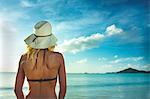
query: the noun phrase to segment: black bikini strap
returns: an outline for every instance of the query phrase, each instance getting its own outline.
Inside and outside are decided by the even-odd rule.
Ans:
[[[57,79],[57,77],[49,79],[36,79],[32,80],[27,78],[27,81],[40,82],[45,81],[49,81]]]

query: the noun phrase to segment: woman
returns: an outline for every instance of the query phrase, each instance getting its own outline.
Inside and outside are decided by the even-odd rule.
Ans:
[[[54,52],[53,49],[55,48],[57,39],[51,31],[52,31],[52,29],[51,24],[46,21],[40,21],[34,26],[35,32],[29,36],[24,40],[27,45],[28,50],[27,53],[23,54],[20,59],[19,63],[18,72],[17,71],[15,86],[14,91],[17,97],[17,99],[24,99],[24,95],[22,89],[25,77],[26,77],[29,85],[29,92],[27,96],[25,96],[25,99],[57,99],[56,93],[55,92],[55,88],[57,80],[57,75],[59,78],[60,89],[58,98],[60,99],[64,99],[66,92],[66,73],[64,59],[62,54],[58,52]]]

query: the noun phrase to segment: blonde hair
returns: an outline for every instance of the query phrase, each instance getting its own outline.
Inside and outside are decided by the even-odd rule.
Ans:
[[[37,49],[33,48],[28,45],[27,46],[27,60],[30,60],[33,64],[36,59],[37,57],[37,53],[42,49]],[[51,46],[49,47],[48,48],[49,51],[54,51],[55,46]]]

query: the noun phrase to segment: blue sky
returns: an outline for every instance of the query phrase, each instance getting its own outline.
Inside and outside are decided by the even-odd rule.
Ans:
[[[90,72],[101,72],[99,73],[111,72],[121,70],[130,67],[136,68],[137,69],[148,70],[148,66],[150,66],[149,60],[149,37],[148,33],[150,26],[148,19],[149,14],[148,7],[148,0],[97,0],[46,0],[12,0],[8,2],[5,0],[0,0],[0,26],[1,48],[0,52],[1,58],[0,71],[17,71],[18,63],[21,54],[25,52],[26,45],[23,40],[32,33],[33,27],[36,22],[43,20],[47,20],[51,23],[53,28],[53,32],[58,39],[58,45],[55,50],[60,52],[64,54],[67,72],[69,73]]]

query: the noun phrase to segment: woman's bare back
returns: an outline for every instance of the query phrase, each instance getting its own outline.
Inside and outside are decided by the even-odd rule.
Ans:
[[[28,81],[29,85],[29,94],[25,97],[28,99],[57,99],[55,91],[55,88],[57,80],[52,78],[56,78],[58,74],[60,65],[60,53],[51,51],[44,49],[42,50],[40,50],[37,55],[38,55],[37,60],[37,62],[35,59],[35,65],[32,64],[31,61],[27,61],[26,58],[27,58],[27,54],[23,55],[23,58],[22,65],[25,75],[29,80],[42,79],[52,79],[54,80],[46,81]]]

